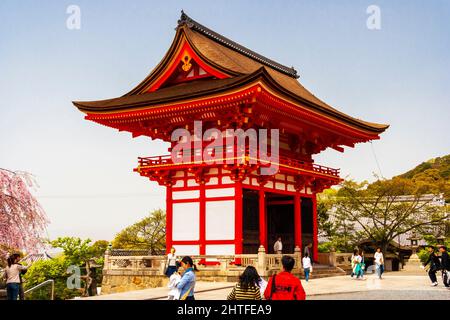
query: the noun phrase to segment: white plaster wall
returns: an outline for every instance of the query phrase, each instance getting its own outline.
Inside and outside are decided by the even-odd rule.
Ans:
[[[279,190],[285,190],[285,184],[283,183],[276,182],[275,184],[275,188]]]
[[[199,192],[199,190],[192,190],[188,191],[173,191],[172,195],[172,199],[176,200],[183,199],[198,199],[200,195]]]
[[[196,179],[190,179],[188,180],[187,181],[187,186],[198,186],[198,185],[195,180]]]
[[[226,177],[222,177],[222,183],[225,184],[230,184],[234,183],[230,178],[229,176],[224,176]]]
[[[208,185],[217,185],[218,183],[218,178],[216,177],[211,177],[207,183],[205,184]]]
[[[173,187],[184,187],[184,180],[177,180],[175,184],[174,183]]]
[[[198,245],[173,245],[173,246],[176,250],[176,254],[179,256],[194,255],[198,255],[200,254],[199,247]]]
[[[235,200],[229,200],[225,201],[206,201],[206,240],[233,240],[235,236],[234,234],[235,218]]]
[[[172,236],[173,240],[199,240],[199,202],[189,202],[187,203],[173,203],[173,232]]]
[[[205,190],[205,194],[207,198],[219,197],[234,196],[235,194],[235,188],[221,188],[219,189],[207,189]]]
[[[207,245],[206,248],[206,255],[234,255],[235,253],[235,245]]]

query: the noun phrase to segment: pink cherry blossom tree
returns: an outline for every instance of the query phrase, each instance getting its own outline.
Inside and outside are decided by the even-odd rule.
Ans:
[[[3,255],[10,250],[25,250],[29,252],[33,252],[41,246],[43,241],[42,236],[48,223],[48,220],[43,209],[31,192],[32,189],[38,187],[32,175],[28,173],[18,171],[16,172],[0,168],[0,254]]]

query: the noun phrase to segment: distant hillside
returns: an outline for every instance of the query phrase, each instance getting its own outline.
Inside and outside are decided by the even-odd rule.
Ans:
[[[445,180],[450,179],[450,154],[445,156],[432,159],[422,163],[411,170],[403,174],[399,175],[399,177],[409,179],[413,179],[417,175],[423,173],[431,173],[436,174]],[[434,171],[427,171],[432,170]]]
[[[427,192],[432,193],[443,193],[445,199],[447,203],[450,203],[450,155],[446,155],[446,156],[435,158],[422,163],[411,170],[405,173],[398,176],[399,177],[407,179],[411,179],[415,183],[425,183],[430,186]]]

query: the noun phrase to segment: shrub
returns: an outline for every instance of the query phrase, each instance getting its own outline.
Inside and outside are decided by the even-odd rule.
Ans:
[[[70,299],[77,296],[81,296],[80,289],[69,289],[67,286],[67,280],[70,275],[66,272],[71,263],[63,256],[52,259],[35,262],[28,270],[24,277],[24,290],[29,289],[47,280],[52,279],[55,281],[55,300],[61,300]],[[50,298],[50,285],[26,295],[27,299],[39,300],[48,299]]]

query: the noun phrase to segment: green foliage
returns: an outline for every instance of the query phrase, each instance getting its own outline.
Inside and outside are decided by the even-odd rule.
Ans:
[[[93,250],[90,245],[91,241],[90,239],[83,240],[79,238],[75,237],[60,237],[55,240],[49,242],[54,247],[63,249],[64,256],[70,264],[75,265],[81,266],[92,257]]]
[[[104,254],[107,248],[108,248],[109,242],[104,240],[100,240],[91,245],[90,244],[92,241],[89,239],[83,240],[79,238],[75,237],[61,237],[49,242],[53,247],[63,249],[63,253],[65,257],[72,265],[83,266],[87,261],[91,260],[95,260],[96,263],[103,263]]]
[[[94,260],[100,266],[100,271],[104,261],[104,254],[108,246],[109,242],[104,240],[97,241],[91,245],[91,239],[82,240],[76,237],[61,237],[49,242],[54,248],[63,248],[63,254],[56,258],[48,260],[34,262],[27,272],[24,277],[25,282],[24,286],[25,290],[37,285],[52,278],[55,282],[55,299],[68,299],[81,295],[81,289],[69,289],[67,286],[67,278],[73,274],[66,273],[69,267],[74,265],[80,267],[80,270],[84,270],[81,275],[86,274],[86,262]],[[49,299],[50,295],[50,286],[37,290],[27,295],[27,299]],[[101,272],[97,273],[98,280],[101,284]]]
[[[160,209],[154,211],[148,216],[118,233],[112,242],[113,248],[130,249],[148,249],[153,254],[157,254],[165,249],[165,228],[166,216],[164,211]]]
[[[331,251],[331,248],[335,248],[334,247],[332,242],[325,242],[323,243],[319,243],[318,246],[318,251],[321,253],[326,253]]]
[[[446,156],[435,158],[422,163],[413,169],[397,177],[412,180],[415,184],[420,185],[426,193],[443,193],[447,203],[450,202],[450,155],[446,155]]]
[[[23,277],[24,281],[24,289],[26,290],[35,286],[47,280],[52,279],[55,281],[55,299],[61,300],[68,299],[81,295],[79,289],[69,289],[67,286],[67,278],[71,275],[67,273],[67,268],[71,265],[70,261],[63,256],[52,259],[34,262]],[[45,300],[50,298],[50,285],[32,292],[26,296],[27,299],[40,300]]]
[[[424,263],[426,262],[430,254],[427,249],[422,249],[418,251],[417,254],[421,262]]]
[[[450,155],[445,155],[447,156],[439,157],[435,158],[422,163],[411,170],[399,176],[400,177],[408,179],[412,179],[416,175],[424,172],[430,169],[436,169],[441,177],[445,179],[450,179]]]

